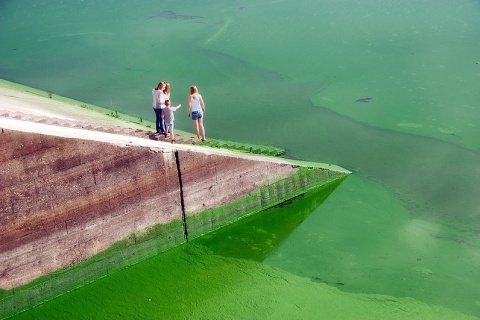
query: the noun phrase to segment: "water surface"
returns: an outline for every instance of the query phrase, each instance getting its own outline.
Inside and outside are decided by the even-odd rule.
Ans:
[[[480,186],[480,114],[478,86],[480,78],[480,2],[472,0],[448,1],[365,1],[359,2],[326,0],[274,1],[164,1],[138,0],[128,1],[31,1],[0,1],[0,77],[58,94],[117,110],[145,119],[153,118],[150,93],[152,87],[160,80],[171,81],[173,103],[185,103],[190,84],[197,84],[207,103],[205,121],[208,137],[278,146],[287,150],[286,157],[341,165],[355,172],[280,243],[274,243],[262,261],[255,260],[254,271],[245,275],[255,280],[255,289],[232,282],[225,282],[221,275],[224,252],[235,251],[239,243],[217,240],[228,244],[223,253],[206,244],[190,261],[193,267],[180,275],[171,273],[149,279],[157,289],[168,283],[183,289],[194,281],[193,269],[217,283],[206,295],[219,298],[200,300],[205,319],[218,316],[214,301],[249,301],[244,307],[258,306],[259,315],[275,310],[296,314],[295,303],[281,304],[291,288],[283,290],[270,282],[270,267],[280,273],[286,287],[294,283],[295,294],[308,303],[300,306],[312,310],[324,305],[309,298],[324,287],[346,304],[362,307],[351,300],[358,293],[370,300],[380,294],[429,306],[434,309],[438,306],[480,317],[479,257],[480,205],[478,197]],[[122,297],[126,287],[144,278],[129,279],[127,271],[114,276],[108,289],[112,297]],[[176,295],[168,294],[157,308],[188,311]],[[69,309],[81,311],[83,298],[73,296],[65,307],[52,307],[61,318]],[[119,317],[130,312],[124,301],[113,299],[111,307]],[[178,114],[176,127],[190,132],[193,128],[188,118]],[[398,304],[380,298],[380,305],[389,310],[397,310]],[[253,302],[247,298],[261,292],[271,298]],[[79,291],[88,296],[101,284],[95,284]],[[183,259],[183,248],[168,254],[175,259]],[[228,256],[250,267],[252,259]],[[147,296],[133,294],[128,298],[139,303]],[[333,317],[341,317],[343,308],[338,308]],[[138,318],[150,318],[152,314],[139,314]],[[291,207],[291,215],[299,211]]]

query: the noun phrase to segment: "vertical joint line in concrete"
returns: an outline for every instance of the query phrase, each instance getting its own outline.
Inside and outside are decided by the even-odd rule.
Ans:
[[[178,150],[175,150],[175,157],[179,182],[180,194],[180,198],[182,214],[182,221],[185,241],[188,242],[188,231],[186,219],[185,205],[184,201],[183,186],[181,171],[180,162],[178,152]]]

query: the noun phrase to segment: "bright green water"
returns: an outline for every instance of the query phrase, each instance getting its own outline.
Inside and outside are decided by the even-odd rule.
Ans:
[[[289,205],[269,210],[178,248],[174,249],[116,273],[19,315],[14,319],[273,319],[284,317],[291,319],[406,319],[467,319],[468,317],[445,307],[467,310],[475,305],[475,284],[480,280],[474,270],[463,265],[462,271],[469,274],[470,280],[451,284],[452,255],[459,259],[454,264],[472,264],[468,259],[475,255],[475,249],[463,245],[462,252],[452,239],[456,235],[448,228],[418,220],[412,220],[400,204],[383,189],[354,176],[350,178],[350,187],[343,183],[328,197],[335,187],[321,193],[314,193]],[[345,197],[356,203],[359,212],[349,211],[350,205],[343,206]],[[466,300],[451,302],[453,294],[461,294]],[[393,294],[397,297],[374,294],[370,292]],[[368,214],[369,220],[360,217],[361,213]]]
[[[185,103],[190,83],[197,84],[207,103],[205,122],[209,137],[285,147],[289,158],[335,163],[355,171],[342,185],[280,244],[276,243],[263,262],[252,263],[234,256],[247,271],[243,274],[212,249],[192,249],[193,266],[176,275],[174,270],[150,281],[154,289],[173,282],[180,292],[193,282],[206,283],[186,271],[198,270],[214,284],[204,291],[196,310],[204,310],[204,319],[219,316],[218,301],[238,311],[243,307],[232,302],[245,300],[245,310],[260,316],[274,310],[297,315],[298,309],[312,311],[326,307],[314,299],[327,284],[330,298],[337,297],[342,302],[335,317],[341,317],[348,303],[364,311],[353,299],[377,301],[385,310],[397,310],[398,304],[369,295],[376,294],[412,298],[418,301],[480,316],[480,204],[478,198],[480,187],[480,114],[478,86],[480,78],[480,26],[480,2],[472,0],[407,1],[344,1],[322,0],[276,1],[132,1],[16,1],[0,1],[0,77],[144,118],[152,118],[150,90],[159,80],[170,80],[174,103]],[[127,288],[151,271],[138,271],[138,278],[129,278],[128,271],[107,279],[110,305],[117,316],[141,311],[127,307],[122,298]],[[83,310],[83,296],[93,295],[102,284],[94,284],[65,297],[68,308],[50,307],[60,319],[68,310]],[[158,309],[191,311],[195,295],[184,305],[169,293]],[[185,248],[154,259],[182,260]],[[190,120],[178,114],[177,128],[192,131]],[[257,285],[249,289],[235,280],[241,274]],[[232,282],[222,279],[222,268],[232,268]],[[167,10],[176,12],[175,20],[158,14]],[[133,305],[141,303],[134,291],[129,297]],[[152,317],[153,313],[138,314],[139,319]],[[269,282],[278,276],[286,282]],[[355,102],[371,96],[369,103]],[[102,309],[94,304],[86,309]],[[229,252],[239,244],[231,243]]]

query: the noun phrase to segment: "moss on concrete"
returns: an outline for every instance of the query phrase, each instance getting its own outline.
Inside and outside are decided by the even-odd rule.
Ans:
[[[320,168],[310,168],[301,167],[295,174],[291,176],[261,187],[244,197],[233,202],[225,204],[225,205],[188,216],[187,221],[189,237],[194,238],[224,226],[293,198],[308,191],[325,185],[333,181],[344,179],[347,174],[343,172],[332,171]]]

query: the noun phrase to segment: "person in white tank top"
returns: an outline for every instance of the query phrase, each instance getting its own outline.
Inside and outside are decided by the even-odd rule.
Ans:
[[[188,103],[187,116],[192,118],[194,125],[195,130],[197,137],[203,141],[207,140],[206,139],[205,130],[203,123],[203,115],[205,111],[205,104],[202,97],[199,93],[198,89],[194,84],[190,88],[190,94],[188,98]]]

